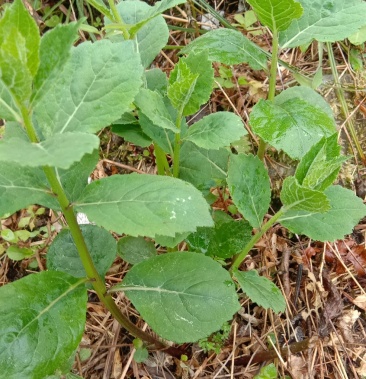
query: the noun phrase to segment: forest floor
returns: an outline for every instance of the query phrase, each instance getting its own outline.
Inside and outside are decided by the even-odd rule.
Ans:
[[[241,310],[223,331],[200,343],[183,345],[189,360],[184,361],[173,358],[162,352],[152,352],[144,363],[135,362],[133,339],[106,310],[91,290],[89,296],[86,328],[72,372],[85,379],[134,378],[144,379],[203,378],[254,378],[263,366],[274,363],[281,378],[288,377],[296,379],[316,378],[323,379],[366,378],[366,250],[365,241],[366,223],[364,219],[345,240],[326,243],[319,243],[297,235],[292,235],[281,226],[275,226],[258,242],[243,264],[248,268],[255,268],[280,287],[287,300],[286,313],[277,314],[258,306],[245,297],[241,298]],[[201,111],[206,114],[221,110],[230,110],[241,116],[246,123],[250,110],[258,100],[267,96],[268,81],[264,73],[252,70],[244,64],[225,71],[215,66],[218,83],[209,102]],[[100,161],[94,173],[94,179],[119,173],[155,171],[153,148],[142,149],[126,142],[106,129],[101,132]],[[351,67],[343,44],[334,44],[338,72],[343,81],[353,119],[361,145],[365,148],[366,113],[365,92],[347,91],[347,88],[365,88],[366,78],[365,70],[356,73]],[[189,29],[185,30],[171,30],[170,46],[184,46],[197,36],[197,31],[204,24],[212,25],[203,19],[199,7],[193,12],[191,3],[167,12],[166,19],[169,24]],[[1,256],[0,283],[4,284],[15,280],[31,272],[45,269],[46,252],[44,239],[35,238],[29,243],[40,247],[34,260],[12,261],[5,254]],[[355,191],[364,200],[366,192],[366,170],[351,148],[345,131],[342,138],[345,153],[353,156],[342,171],[338,182]],[[304,74],[313,75],[318,68],[318,45],[314,43],[303,52],[299,48],[281,52],[281,59],[301,69]],[[323,83],[319,89],[335,111],[340,129],[346,130],[337,101],[326,53],[323,57]],[[265,160],[273,182],[280,184],[289,171],[293,169],[286,159],[269,151]],[[115,299],[121,310],[139,327],[152,333],[125,296],[119,294]],[[254,23],[251,33],[238,26],[240,30],[264,49],[271,51],[271,34]],[[121,281],[130,266],[118,257],[106,276],[107,285],[113,285]],[[165,49],[153,63],[168,74],[178,59],[177,49]],[[238,2],[212,4],[229,22],[238,24]],[[57,230],[58,215],[47,210],[43,215],[34,216],[35,227]],[[29,209],[1,220],[3,228],[19,230],[23,219],[29,216]],[[280,68],[277,84],[279,90],[295,85],[294,78],[288,70]],[[50,6],[57,5],[52,14],[59,17],[71,7],[68,1],[43,3]],[[246,149],[255,149],[254,141],[248,138]],[[42,19],[42,6],[39,10],[33,9],[36,18]],[[225,202],[217,201],[214,206],[218,209],[225,209]],[[238,85],[238,77],[245,77],[246,85]],[[279,195],[273,193],[273,208]],[[50,239],[56,235],[56,231],[48,234]],[[80,38],[89,38],[86,32]],[[79,18],[76,9],[73,17]]]

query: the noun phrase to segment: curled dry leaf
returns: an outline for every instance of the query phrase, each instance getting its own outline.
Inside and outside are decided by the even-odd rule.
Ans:
[[[357,306],[365,311],[366,311],[366,295],[360,295],[351,301]]]

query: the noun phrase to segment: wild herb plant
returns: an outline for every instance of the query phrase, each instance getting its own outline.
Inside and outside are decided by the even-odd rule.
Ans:
[[[4,138],[0,142],[0,215],[11,214],[32,204],[38,204],[62,213],[68,225],[48,247],[47,271],[29,275],[0,289],[0,371],[5,378],[42,378],[68,371],[84,330],[88,287],[92,287],[108,310],[136,339],[134,343],[144,357],[144,344],[179,356],[181,352],[137,328],[117,307],[110,293],[123,291],[149,325],[161,338],[179,343],[197,341],[220,329],[240,308],[235,283],[255,302],[276,312],[284,312],[286,303],[278,288],[255,271],[240,271],[240,264],[259,239],[277,222],[294,232],[321,241],[343,238],[366,213],[362,200],[346,189],[332,185],[345,158],[340,155],[335,122],[329,106],[313,89],[295,86],[275,96],[275,84],[278,44],[308,43],[319,35],[307,35],[305,43],[300,37],[302,17],[310,18],[312,1],[269,1],[268,9],[250,1],[260,21],[272,30],[274,39],[270,76],[269,99],[258,103],[250,114],[250,127],[260,139],[258,156],[232,153],[228,146],[246,134],[241,118],[228,111],[207,115],[188,128],[185,117],[195,114],[209,98],[214,84],[213,60],[229,65],[246,62],[254,69],[267,70],[267,54],[235,30],[221,29],[209,32],[188,45],[169,77],[159,69],[149,69],[150,64],[167,42],[169,33],[161,13],[184,0],[163,0],[150,7],[145,2],[126,1],[106,7],[100,0],[87,1],[104,15],[106,38],[93,43],[86,41],[73,48],[80,22],[57,26],[40,37],[38,28],[20,0],[15,0],[0,19],[0,115],[6,122]],[[88,177],[98,161],[99,138],[94,134],[110,124],[113,131],[142,146],[153,145],[159,175],[116,175],[87,184]],[[271,190],[269,176],[262,160],[267,143],[299,161],[295,175],[285,179],[281,194],[282,208],[268,219]],[[211,187],[226,187],[243,218],[236,221],[223,211],[212,212],[207,201]],[[133,265],[121,283],[107,290],[103,279],[117,253]],[[78,226],[76,212],[84,212],[94,225]],[[154,243],[147,238],[174,251],[157,255]],[[173,248],[185,240],[191,251],[180,252]],[[126,235],[116,243],[109,231]],[[323,14],[342,13],[340,9],[328,7]]]

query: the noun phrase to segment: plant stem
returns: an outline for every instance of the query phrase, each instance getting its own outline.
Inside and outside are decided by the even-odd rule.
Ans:
[[[277,75],[278,55],[279,42],[278,41],[278,33],[275,27],[273,31],[272,50],[271,64],[270,73],[269,88],[268,99],[269,101],[273,101],[275,96],[276,82]]]
[[[274,225],[277,221],[285,212],[286,211],[284,207],[283,207],[268,221],[267,221],[257,233],[253,235],[251,239],[246,245],[242,251],[238,254],[234,260],[230,269],[230,273],[238,269],[241,263],[242,263],[249,252],[253,247],[260,239],[269,229],[272,225]]]
[[[124,39],[126,40],[130,39],[130,36],[125,24],[120,15],[114,2],[114,0],[108,0],[109,5],[111,10],[114,17],[114,21],[119,24],[119,28],[122,32]]]
[[[278,33],[275,26],[273,32],[272,50],[271,63],[270,74],[269,85],[268,100],[273,101],[275,96],[276,84],[278,57],[279,42],[278,41]],[[263,160],[264,158],[266,148],[266,144],[264,140],[260,139],[259,144],[257,155],[259,159]]]
[[[180,132],[175,134],[174,150],[173,157],[173,177],[178,178],[179,174],[179,167],[180,153],[181,141],[180,136]],[[176,120],[176,126],[180,131],[181,125],[182,115],[182,111],[179,111]]]
[[[87,247],[75,214],[73,208],[68,199],[53,167],[45,166],[43,170],[54,194],[59,202],[61,209],[69,227],[73,240],[77,249],[84,268],[88,278],[91,282],[93,287],[101,301],[115,318],[129,333],[153,346],[156,349],[163,349],[169,354],[179,358],[182,354],[181,350],[177,348],[167,346],[159,340],[141,330],[128,320],[130,319],[123,315],[111,296],[107,292],[105,285],[95,266],[89,251]],[[31,141],[35,143],[38,142],[32,122],[27,109],[23,106],[21,109],[26,130]]]
[[[327,47],[329,60],[335,85],[335,89],[337,97],[340,102],[342,111],[354,143],[363,163],[366,164],[366,158],[357,137],[353,122],[349,116],[348,106],[343,92],[339,78],[335,60],[331,43],[329,42],[326,43]]]

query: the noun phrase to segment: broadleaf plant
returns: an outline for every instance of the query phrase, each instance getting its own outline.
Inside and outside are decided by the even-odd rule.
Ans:
[[[146,357],[145,344],[179,358],[186,351],[168,344],[164,339],[179,343],[197,341],[220,329],[239,309],[237,286],[254,302],[275,312],[284,312],[286,303],[279,289],[268,279],[252,271],[240,271],[241,264],[254,245],[277,221],[293,232],[323,241],[343,238],[366,213],[366,207],[352,192],[333,184],[346,157],[340,155],[334,119],[330,108],[320,95],[308,88],[294,87],[275,96],[276,72],[278,60],[278,34],[288,36],[304,9],[304,17],[308,16],[309,1],[269,1],[262,7],[260,1],[250,1],[260,20],[273,31],[273,40],[268,99],[257,103],[249,116],[249,126],[259,139],[258,155],[231,152],[231,147],[248,134],[240,117],[226,110],[207,115],[189,125],[186,116],[194,116],[209,99],[214,85],[214,60],[229,65],[247,62],[255,70],[267,70],[267,53],[234,29],[212,30],[185,47],[169,78],[160,68],[149,69],[150,64],[168,41],[169,33],[162,12],[184,1],[164,0],[152,7],[141,1],[109,2],[110,9],[99,0],[87,1],[104,15],[105,37],[95,42],[82,42],[73,48],[80,23],[62,24],[40,36],[37,25],[20,0],[15,0],[5,11],[0,22],[0,117],[5,120],[5,132],[0,145],[0,215],[11,214],[35,203],[62,213],[67,225],[48,246],[47,271],[30,275],[0,288],[0,371],[8,378],[47,378],[69,367],[81,338],[85,323],[87,289],[92,287],[103,304],[122,326],[135,337],[142,357]],[[88,183],[88,178],[98,161],[99,140],[95,133],[112,124],[112,131],[137,144],[153,147],[158,175],[116,175]],[[294,175],[284,179],[281,195],[282,207],[270,217],[271,183],[263,160],[267,143],[300,161]],[[160,338],[156,338],[140,329],[127,318],[113,300],[112,294],[122,290]],[[119,285],[106,289],[104,277],[117,254],[132,266]],[[217,192],[231,204],[222,210],[210,210]],[[93,225],[78,225],[76,212],[85,213]],[[190,251],[178,251],[183,241]],[[155,244],[167,249],[158,255]],[[126,234],[115,243],[115,234]],[[13,258],[19,256],[14,245]]]

